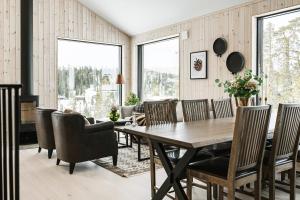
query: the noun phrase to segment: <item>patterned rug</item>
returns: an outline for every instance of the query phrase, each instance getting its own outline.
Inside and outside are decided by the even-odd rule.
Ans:
[[[128,177],[136,175],[150,171],[150,160],[146,160],[144,161],[138,162],[137,158],[138,156],[137,152],[138,152],[137,144],[133,143],[133,148],[120,148],[118,152],[118,161],[117,166],[113,166],[111,157],[103,158],[93,161],[94,163],[123,177]],[[149,157],[149,150],[148,146],[144,145],[141,145],[141,153],[142,157]],[[156,164],[157,168],[161,168],[162,167],[157,165]]]

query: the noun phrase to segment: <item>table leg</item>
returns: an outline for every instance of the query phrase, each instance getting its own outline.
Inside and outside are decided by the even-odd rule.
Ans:
[[[150,159],[150,157],[148,157],[142,158],[141,155],[141,138],[139,137],[137,138],[138,148],[138,160],[139,162],[142,161]]]
[[[168,176],[167,178],[162,185],[155,194],[152,199],[155,200],[162,200],[166,195],[170,189],[172,187],[173,187],[177,197],[180,200],[188,200],[188,198],[184,191],[184,190],[180,182],[180,177],[185,171],[192,158],[194,157],[197,151],[196,149],[187,149],[187,150],[183,156],[175,166],[173,167],[170,160],[167,155],[165,151],[164,146],[163,144],[155,141],[151,141],[154,147],[155,148],[165,170]]]
[[[130,141],[130,145],[129,145],[132,149],[132,135],[131,134],[129,135]]]

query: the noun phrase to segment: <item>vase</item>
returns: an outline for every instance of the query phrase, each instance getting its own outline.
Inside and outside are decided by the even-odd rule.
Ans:
[[[249,102],[249,98],[245,97],[238,97],[238,102],[239,106],[248,106]]]

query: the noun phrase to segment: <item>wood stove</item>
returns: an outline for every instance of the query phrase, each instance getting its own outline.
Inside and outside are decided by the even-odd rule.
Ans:
[[[21,114],[20,137],[20,144],[29,143],[34,143],[37,141],[36,136],[35,121],[36,123],[35,116],[36,109],[39,105],[39,99],[37,95],[33,95],[33,75],[32,71],[33,67],[32,68],[33,36],[33,0],[28,0],[24,1],[21,1],[21,73],[22,93],[20,98],[21,108]]]

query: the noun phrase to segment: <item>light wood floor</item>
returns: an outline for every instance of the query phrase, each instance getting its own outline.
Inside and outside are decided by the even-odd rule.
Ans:
[[[21,200],[150,200],[150,174],[148,173],[128,178],[121,177],[91,162],[80,163],[76,167],[73,175],[68,175],[68,164],[62,162],[59,167],[55,165],[56,161],[56,157],[55,153],[50,161],[47,157],[47,153],[45,150],[38,154],[36,149],[29,149],[20,151],[21,191]],[[193,200],[206,200],[206,191],[194,187],[193,192]],[[289,196],[285,193],[276,191],[276,199],[289,199]],[[158,170],[158,178],[161,182],[165,176],[163,170]],[[242,199],[252,199],[245,196],[238,195]],[[297,192],[297,199],[300,199],[300,189]]]

